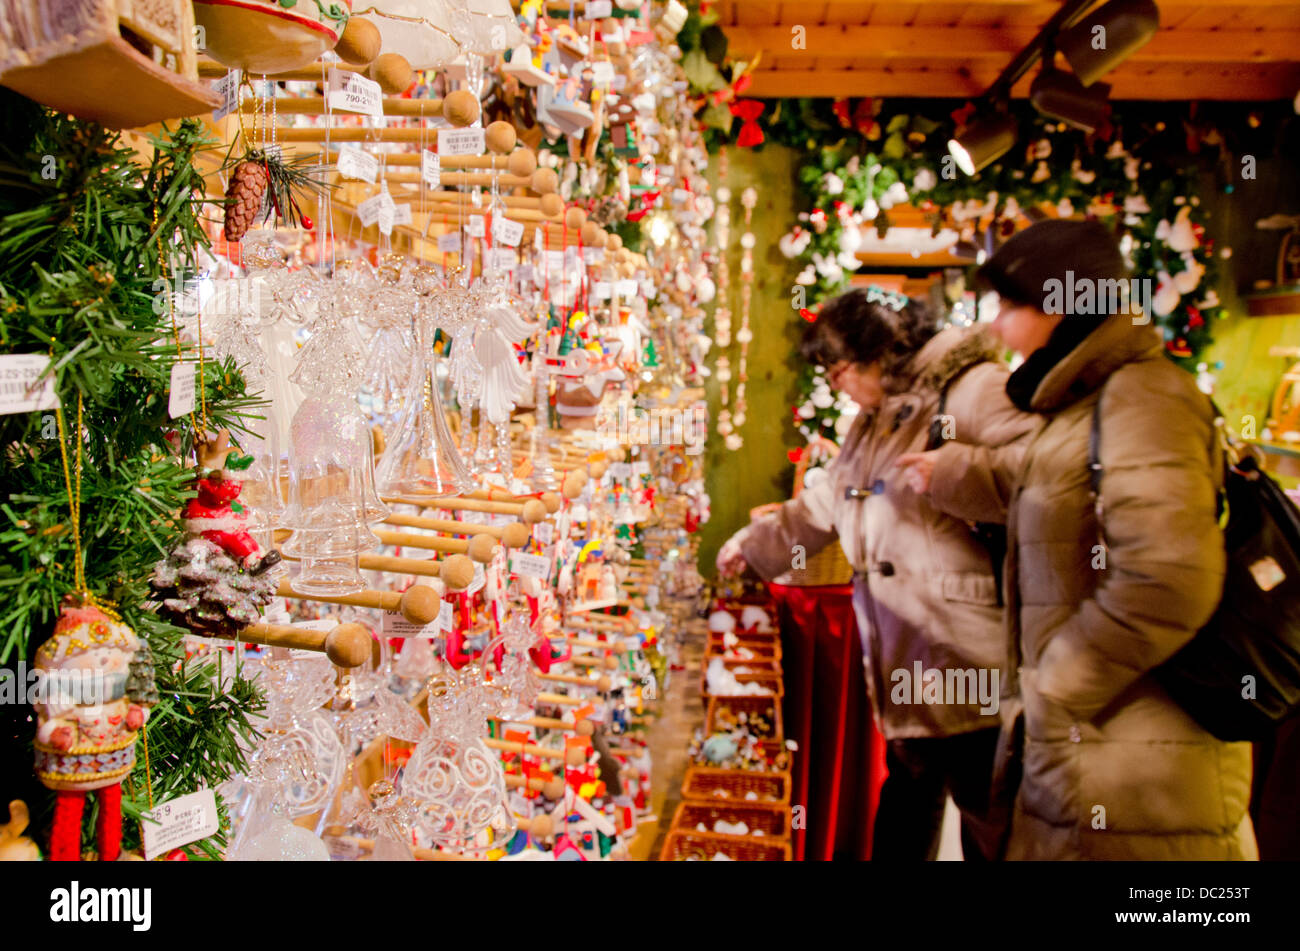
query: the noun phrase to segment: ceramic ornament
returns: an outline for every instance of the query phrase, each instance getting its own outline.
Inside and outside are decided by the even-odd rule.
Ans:
[[[311,3],[288,0],[194,0],[195,23],[203,29],[206,52],[223,65],[252,74],[274,74],[308,66],[337,44],[349,18],[353,0],[321,0]]]

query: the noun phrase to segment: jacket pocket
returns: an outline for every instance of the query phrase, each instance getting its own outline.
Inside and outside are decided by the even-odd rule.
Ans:
[[[941,577],[941,593],[945,600],[984,606],[996,606],[998,602],[998,591],[996,582],[993,576],[978,572],[944,572]]]

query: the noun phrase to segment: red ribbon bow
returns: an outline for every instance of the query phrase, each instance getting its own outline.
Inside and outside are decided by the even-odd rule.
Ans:
[[[765,136],[757,121],[765,109],[765,103],[759,100],[741,100],[731,103],[730,108],[731,113],[742,120],[742,127],[738,135],[737,142],[738,147],[753,147],[764,142]]]

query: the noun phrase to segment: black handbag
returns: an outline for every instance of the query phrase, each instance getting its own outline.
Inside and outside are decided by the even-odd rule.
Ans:
[[[1270,734],[1274,727],[1300,710],[1300,512],[1274,480],[1261,471],[1252,457],[1238,455],[1227,436],[1216,406],[1216,424],[1225,454],[1224,487],[1219,500],[1227,557],[1224,593],[1215,614],[1187,645],[1153,672],[1161,687],[1207,731],[1224,741],[1252,741]],[[1088,459],[1092,492],[1099,499],[1103,468],[1100,461],[1100,397],[1093,413]]]

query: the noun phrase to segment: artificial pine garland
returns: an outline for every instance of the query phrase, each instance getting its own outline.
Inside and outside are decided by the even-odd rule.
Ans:
[[[138,757],[121,809],[135,820],[150,804],[204,787],[215,787],[245,766],[239,743],[256,735],[249,719],[264,703],[254,684],[239,676],[223,691],[215,658],[186,661],[180,630],[147,609],[151,566],[181,534],[175,518],[192,492],[192,474],[167,439],[173,429],[187,449],[195,435],[167,414],[169,378],[176,354],[168,310],[155,307],[156,281],[174,276],[159,255],[159,235],[176,268],[193,269],[195,248],[207,242],[197,218],[203,180],[191,161],[204,144],[198,122],[186,121],[154,142],[154,153],[146,165],[109,130],[50,112],[7,90],[0,90],[0,120],[7,133],[0,145],[0,351],[51,355],[56,390],[65,407],[85,399],[81,527],[87,588],[116,603],[123,618],[151,648],[159,701],[148,722],[149,757]],[[49,634],[71,580],[74,552],[69,523],[69,502],[52,412],[0,415],[0,664],[32,663],[36,648]],[[30,707],[0,704],[0,769],[6,802],[19,797],[30,805],[36,829],[45,824],[51,797],[32,775]],[[237,431],[254,403],[233,363],[205,362],[201,385],[212,425]],[[195,844],[204,855],[218,856],[223,836]],[[138,824],[127,822],[123,847],[137,845]]]

